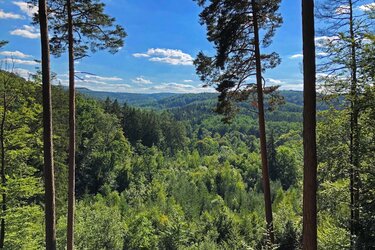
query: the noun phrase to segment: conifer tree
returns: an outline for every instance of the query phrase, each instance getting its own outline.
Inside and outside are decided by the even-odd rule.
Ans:
[[[319,33],[323,36],[317,38],[317,47],[320,51],[321,56],[318,71],[324,75],[321,80],[325,91],[329,94],[339,96],[344,95],[349,104],[347,108],[350,113],[349,149],[350,153],[348,159],[349,167],[350,189],[350,200],[351,218],[350,223],[351,243],[351,247],[355,248],[356,243],[360,228],[359,223],[360,215],[361,163],[361,155],[360,151],[361,145],[360,137],[361,139],[359,119],[363,110],[360,100],[366,86],[370,83],[363,74],[362,66],[360,63],[364,48],[367,41],[366,37],[373,24],[364,12],[371,11],[372,5],[366,5],[366,1],[360,0],[339,0],[335,1],[323,1],[317,9],[318,10],[317,17],[325,23]]]
[[[75,164],[76,142],[76,125],[75,116],[76,112],[75,97],[75,72],[74,61],[88,56],[88,52],[95,52],[99,50],[108,50],[112,53],[116,53],[124,44],[124,40],[126,33],[122,27],[114,24],[115,19],[104,13],[105,4],[97,0],[51,0],[49,3],[49,13],[50,29],[53,35],[50,41],[51,49],[51,53],[59,58],[68,48],[69,66],[69,173],[68,196],[68,236],[67,246],[69,250],[74,248],[74,218],[75,186]]]
[[[316,137],[316,74],[315,49],[314,0],[302,0],[303,51],[304,87],[304,101],[303,124],[304,158],[304,170],[303,193],[303,249],[310,250],[317,250],[317,205],[316,201],[317,183],[317,160]]]
[[[55,206],[55,188],[54,175],[53,152],[53,143],[52,120],[51,84],[50,69],[50,53],[48,29],[47,8],[46,0],[39,0],[39,11],[38,15],[40,27],[41,41],[42,67],[42,79],[43,107],[43,126],[44,130],[43,134],[44,146],[44,167],[45,189],[45,212],[46,234],[46,250],[56,250],[56,229]]]
[[[197,0],[198,5],[205,8],[200,15],[201,23],[207,25],[207,36],[209,41],[214,43],[217,54],[212,57],[199,53],[194,63],[201,80],[209,85],[214,85],[220,94],[218,98],[217,112],[225,115],[224,121],[229,121],[235,114],[238,109],[234,103],[248,100],[251,95],[256,99],[253,104],[256,108],[258,114],[262,164],[263,186],[267,226],[267,231],[270,243],[274,243],[273,230],[272,207],[271,203],[269,173],[267,158],[265,122],[264,93],[271,94],[270,103],[274,104],[281,100],[274,94],[279,86],[265,87],[263,83],[264,79],[262,73],[267,69],[276,67],[280,62],[280,57],[275,53],[261,55],[260,46],[266,47],[270,45],[275,31],[282,23],[282,18],[278,12],[280,0],[265,1],[243,0],[238,1],[228,0],[213,1],[203,0]],[[256,83],[250,81],[255,77]],[[260,38],[260,30],[264,35]]]

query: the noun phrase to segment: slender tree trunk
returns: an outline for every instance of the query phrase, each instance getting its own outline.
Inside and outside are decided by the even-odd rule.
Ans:
[[[303,123],[304,159],[304,173],[303,196],[303,250],[317,250],[317,204],[316,200],[317,184],[317,162],[316,139],[316,72],[315,45],[314,4],[314,0],[302,0],[303,37],[303,53],[304,57],[303,61],[304,75],[304,100]]]
[[[69,176],[68,199],[68,221],[67,225],[68,229],[67,236],[67,250],[74,250],[74,223],[75,201],[75,153],[76,149],[75,112],[75,84],[74,53],[74,48],[73,25],[72,10],[71,6],[72,0],[67,0],[68,22],[68,31],[69,53],[69,134]]]
[[[4,86],[3,103],[3,115],[1,121],[0,133],[1,159],[1,180],[3,188],[5,188],[6,184],[5,165],[5,145],[4,140],[5,124],[7,111],[6,92],[6,86]],[[5,235],[5,217],[7,208],[6,203],[6,192],[7,191],[3,190],[2,195],[2,217],[1,221],[0,240],[0,249],[4,249]]]
[[[264,107],[263,94],[262,74],[261,61],[260,46],[259,37],[259,30],[257,16],[257,10],[256,1],[252,1],[253,18],[254,32],[255,54],[256,62],[256,72],[257,88],[259,119],[260,144],[261,150],[262,167],[263,185],[265,206],[265,210],[267,226],[267,232],[269,236],[269,239],[272,244],[274,243],[273,220],[272,211],[272,206],[270,190],[269,169],[268,170],[267,150],[266,135],[265,122]]]
[[[43,134],[44,146],[44,167],[45,189],[45,218],[46,240],[46,250],[56,250],[56,233],[55,210],[55,194],[54,171],[53,159],[52,114],[51,89],[50,74],[50,56],[49,43],[48,30],[47,9],[46,0],[39,0],[39,17],[41,40],[42,68],[42,82],[43,104],[43,126],[44,130]]]
[[[351,248],[354,249],[357,235],[358,231],[357,225],[359,220],[359,180],[360,182],[359,173],[359,140],[358,119],[359,113],[358,109],[357,76],[356,46],[354,30],[353,9],[353,1],[349,0],[349,22],[351,45],[351,88],[350,92],[351,104],[350,131],[350,163],[351,167],[350,172],[350,185],[351,207],[351,221],[350,225],[351,237]]]

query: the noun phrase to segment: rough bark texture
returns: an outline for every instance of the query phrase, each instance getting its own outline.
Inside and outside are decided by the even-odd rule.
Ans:
[[[69,134],[69,174],[68,197],[68,211],[67,234],[67,250],[74,250],[74,222],[75,200],[75,159],[76,143],[75,112],[75,84],[74,53],[74,49],[73,44],[74,40],[73,33],[73,22],[71,4],[72,0],[67,0],[68,22],[69,61]]]
[[[317,249],[317,205],[316,201],[317,183],[317,163],[316,140],[316,72],[315,49],[315,44],[314,40],[315,36],[314,17],[314,0],[302,0],[303,37],[303,53],[304,57],[303,61],[304,75],[304,100],[303,123],[304,159],[304,173],[303,196],[303,249],[308,250],[313,250]]]
[[[46,240],[46,250],[56,250],[56,240],[55,195],[54,170],[53,159],[53,148],[52,125],[52,110],[51,93],[50,70],[50,58],[49,43],[48,30],[47,11],[46,0],[39,0],[39,17],[41,40],[42,68],[42,83],[43,105],[43,126],[44,130],[43,134],[44,146],[44,167],[45,189],[45,218]]]
[[[254,34],[255,53],[256,65],[257,94],[258,102],[258,118],[259,122],[260,142],[261,151],[262,167],[263,186],[265,206],[265,210],[267,226],[267,232],[269,236],[269,239],[272,244],[274,243],[273,220],[272,211],[272,207],[270,189],[269,171],[268,167],[266,135],[265,122],[263,92],[261,60],[259,36],[259,30],[257,18],[257,9],[256,2],[252,1],[253,16]]]

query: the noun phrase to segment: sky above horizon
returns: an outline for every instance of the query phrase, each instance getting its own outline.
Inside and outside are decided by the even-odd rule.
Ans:
[[[158,93],[162,92],[181,93],[190,93],[209,92],[213,89],[204,88],[195,73],[195,68],[192,62],[200,50],[213,56],[214,52],[212,45],[206,39],[206,28],[199,24],[199,14],[202,10],[193,0],[104,0],[106,13],[116,18],[116,23],[124,27],[128,35],[125,40],[125,45],[117,54],[113,55],[104,51],[96,53],[76,62],[76,72],[88,72],[79,74],[80,78],[75,80],[77,87],[83,87],[99,91],[143,93]],[[0,50],[0,57],[3,67],[5,63],[14,64],[14,71],[26,78],[39,67],[39,63],[33,60],[40,60],[40,52],[39,29],[30,24],[33,13],[36,9],[29,9],[24,1],[0,0],[0,40],[10,41],[7,45]],[[281,89],[296,90],[302,90],[302,45],[301,10],[300,1],[292,0],[283,0],[280,9],[284,22],[282,27],[278,29],[271,45],[267,50],[278,52],[282,60],[281,64],[275,69],[267,71],[264,76],[269,84],[281,85]],[[59,58],[51,58],[51,68],[57,75],[57,83],[68,85],[68,73],[67,54]]]

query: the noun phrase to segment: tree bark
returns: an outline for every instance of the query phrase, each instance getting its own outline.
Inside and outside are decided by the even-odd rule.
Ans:
[[[74,250],[74,223],[75,201],[75,162],[76,140],[76,135],[75,104],[75,84],[74,53],[74,48],[73,25],[72,10],[71,6],[72,0],[67,0],[68,24],[68,32],[69,54],[69,134],[69,168],[68,201],[68,211],[67,234],[67,250]]]
[[[42,83],[43,105],[43,124],[44,132],[43,130],[44,150],[44,167],[45,189],[45,218],[46,240],[46,250],[56,250],[56,238],[55,205],[55,190],[54,175],[53,152],[52,111],[51,92],[50,69],[50,55],[48,31],[47,9],[46,0],[39,0],[39,17],[41,40],[42,68]]]
[[[3,113],[1,121],[0,134],[1,157],[1,180],[3,188],[5,188],[6,184],[5,165],[5,145],[4,140],[5,124],[7,111],[6,92],[6,82],[4,82],[3,104]],[[1,221],[0,240],[0,249],[4,249],[5,235],[5,216],[7,207],[6,204],[6,192],[7,191],[3,190],[2,195],[2,217]]]
[[[304,159],[304,173],[303,196],[303,250],[317,250],[317,204],[316,200],[317,184],[317,162],[316,139],[316,74],[315,43],[314,6],[314,0],[302,0],[303,37],[303,48],[304,88],[304,100],[303,123]]]
[[[255,47],[256,69],[257,92],[258,104],[258,108],[260,140],[262,167],[263,186],[265,207],[266,220],[267,224],[267,234],[272,245],[274,242],[273,221],[272,210],[272,206],[270,190],[270,185],[268,164],[267,153],[266,132],[265,125],[264,104],[263,95],[262,72],[261,59],[260,49],[259,34],[259,30],[257,16],[257,6],[256,1],[252,1],[253,20],[254,30],[254,43]]]
[[[360,180],[359,173],[359,137],[358,120],[359,112],[358,107],[358,103],[357,82],[358,84],[357,75],[356,46],[354,29],[353,10],[353,1],[349,0],[349,27],[351,43],[350,45],[351,53],[351,63],[350,65],[351,73],[350,102],[351,100],[350,129],[350,176],[351,216],[350,228],[351,236],[351,248],[355,250],[356,239],[358,232],[357,226],[359,219],[359,184]]]

